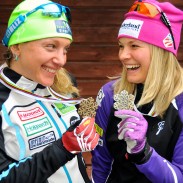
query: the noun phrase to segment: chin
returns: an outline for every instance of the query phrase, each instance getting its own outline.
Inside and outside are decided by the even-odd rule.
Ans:
[[[129,83],[138,84],[144,83],[142,81],[142,79],[138,79],[133,77],[134,78],[127,77],[127,80]]]
[[[53,86],[54,80],[50,81],[46,80],[48,81],[43,81],[37,82],[40,84],[46,87],[50,87],[52,84]]]
[[[43,84],[43,86],[48,87],[52,86],[53,85],[53,81],[52,83],[47,83]]]
[[[139,84],[139,82],[135,80],[131,79],[127,79],[129,83],[135,84]]]

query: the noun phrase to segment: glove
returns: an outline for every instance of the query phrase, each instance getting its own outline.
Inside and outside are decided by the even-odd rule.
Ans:
[[[122,120],[118,125],[118,139],[120,140],[124,139],[126,141],[127,145],[127,152],[130,154],[138,153],[142,151],[144,148],[146,144],[146,134],[148,125],[147,122],[143,116],[139,113],[134,111],[128,110],[117,110],[119,111],[115,111],[115,116],[122,119]]]
[[[81,121],[77,122],[73,125],[70,126],[67,131],[63,134],[62,139],[63,146],[70,152],[74,154],[81,152],[85,152],[93,150],[97,145],[98,143],[99,138],[99,134],[97,134],[94,126],[95,122],[94,118],[86,117]]]

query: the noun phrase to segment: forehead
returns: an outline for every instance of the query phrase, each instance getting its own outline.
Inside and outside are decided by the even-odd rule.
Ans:
[[[23,43],[20,44],[23,46],[31,46],[36,45],[40,46],[38,45],[51,44],[59,44],[64,46],[66,45],[70,45],[71,43],[70,39],[59,37],[54,37],[52,38],[48,38],[40,39],[36,40]]]
[[[65,45],[66,43],[66,45],[71,43],[71,40],[67,38],[61,37],[52,37],[50,38],[46,38],[38,40],[35,41],[38,43],[52,43],[50,42],[54,43],[57,43]]]
[[[150,45],[147,43],[136,39],[125,37],[120,38],[118,41],[120,45],[120,43],[123,44],[137,44]]]

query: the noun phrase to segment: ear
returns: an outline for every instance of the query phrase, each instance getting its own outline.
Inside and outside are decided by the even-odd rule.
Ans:
[[[10,49],[13,54],[20,55],[20,51],[19,44],[14,45],[10,46]]]

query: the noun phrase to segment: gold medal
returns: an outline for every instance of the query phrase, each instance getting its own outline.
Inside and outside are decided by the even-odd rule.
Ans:
[[[84,99],[80,102],[79,110],[78,108],[78,113],[82,118],[87,117],[95,117],[96,113],[96,110],[98,106],[97,104],[92,97],[88,97],[90,98]]]

